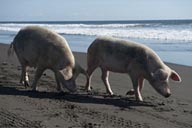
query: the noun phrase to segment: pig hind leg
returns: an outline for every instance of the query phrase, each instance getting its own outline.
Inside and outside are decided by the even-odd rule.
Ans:
[[[55,78],[57,85],[57,91],[60,92],[62,91],[61,88],[60,82],[58,78],[60,77],[56,75],[58,74],[55,72],[54,71],[55,77]]]
[[[89,67],[88,65],[87,74],[87,81],[85,89],[89,92],[90,90],[91,92],[91,82],[92,74],[97,67],[97,66],[92,67],[94,66]]]
[[[20,83],[26,87],[29,86],[29,76],[27,72],[28,66],[27,67],[28,64],[26,60],[25,61],[24,57],[21,57],[19,53],[19,55],[17,54],[19,61],[21,65],[21,69],[22,67],[21,72],[21,76]]]
[[[110,86],[108,79],[109,75],[109,71],[104,68],[101,67],[102,75],[102,77],[101,77],[106,87],[106,92],[110,94],[111,95],[113,95],[113,93]]]
[[[37,83],[45,69],[46,68],[40,68],[38,67],[35,73],[35,77],[33,82],[32,85],[32,90],[35,91],[36,91],[36,87]]]
[[[29,86],[29,76],[27,72],[27,66],[22,66],[21,75],[20,83],[24,85],[25,87]]]
[[[96,58],[88,53],[87,60],[87,80],[85,89],[89,92],[90,90],[91,92],[91,82],[92,74],[94,71],[99,65],[99,61],[96,59],[98,58]]]

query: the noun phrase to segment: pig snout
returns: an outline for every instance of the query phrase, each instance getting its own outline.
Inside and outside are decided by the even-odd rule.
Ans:
[[[159,86],[161,87],[157,89],[156,89],[158,93],[159,91],[159,95],[160,94],[166,98],[170,97],[171,96],[171,92],[169,88],[170,87]]]
[[[164,97],[168,98],[169,97],[171,96],[171,92],[169,88],[165,88],[164,93],[165,91]]]
[[[151,84],[156,91],[161,95],[167,98],[171,96],[171,93],[168,83],[162,82],[156,82]]]

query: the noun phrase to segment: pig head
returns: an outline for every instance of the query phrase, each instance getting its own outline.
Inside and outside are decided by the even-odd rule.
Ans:
[[[158,93],[165,97],[169,97],[171,94],[171,92],[169,86],[169,79],[171,79],[178,82],[181,82],[181,79],[179,75],[173,70],[168,67],[167,67],[163,69],[162,68],[157,70],[153,73],[151,73],[151,77],[152,75],[151,79],[149,79],[150,84],[151,84]]]

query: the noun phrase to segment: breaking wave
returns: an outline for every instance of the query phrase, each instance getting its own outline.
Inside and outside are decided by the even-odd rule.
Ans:
[[[101,36],[105,35],[110,36],[125,38],[148,39],[165,40],[184,41],[188,42],[192,41],[192,23],[184,24],[170,24],[152,23],[154,24],[146,23],[118,23],[98,24],[88,24],[78,23],[68,24],[56,23],[52,24],[46,23],[0,23],[0,31],[6,31],[17,32],[22,28],[29,25],[37,25],[45,27],[53,30],[61,34],[71,35],[75,35],[96,36]]]

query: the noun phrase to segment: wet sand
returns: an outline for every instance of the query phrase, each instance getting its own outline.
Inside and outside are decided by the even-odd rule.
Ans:
[[[56,83],[51,71],[46,71],[38,83],[38,92],[32,92],[30,87],[26,88],[20,85],[19,81],[20,79],[20,65],[15,55],[9,58],[7,56],[7,50],[9,46],[5,44],[0,44],[0,127],[10,128],[14,127],[19,128],[23,127],[28,128],[84,128],[122,128],[126,127],[135,128],[188,128],[192,127],[192,85],[191,87],[192,79],[191,80],[192,72],[192,67],[173,64],[167,64],[179,73],[182,79],[182,83],[176,83],[170,80],[170,86],[172,93],[171,97],[165,98],[158,94],[146,80],[144,89],[142,91],[142,95],[145,101],[141,103],[136,102],[134,97],[125,95],[128,90],[132,88],[132,85],[129,76],[125,74],[111,73],[109,79],[112,89],[115,94],[115,97],[107,97],[105,91],[105,87],[101,80],[101,73],[99,69],[95,71],[92,79],[93,95],[88,95],[84,90],[86,80],[84,76],[81,74],[76,82],[78,86],[78,92],[73,94],[67,93],[59,94],[56,90]],[[86,69],[86,54],[82,53],[74,53],[76,60]],[[34,75],[35,70],[31,68],[29,72],[30,76],[30,80],[32,80]]]

